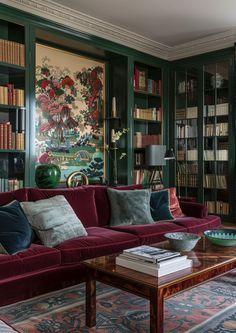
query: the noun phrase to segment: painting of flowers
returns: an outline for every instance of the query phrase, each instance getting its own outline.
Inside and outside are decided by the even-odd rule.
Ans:
[[[105,63],[84,57],[58,49],[39,44],[36,45],[36,114],[35,118],[36,142],[36,156],[37,164],[44,163],[51,163],[56,164],[60,167],[63,181],[74,171],[82,171],[91,179],[95,180],[105,176],[104,146],[104,97]]]

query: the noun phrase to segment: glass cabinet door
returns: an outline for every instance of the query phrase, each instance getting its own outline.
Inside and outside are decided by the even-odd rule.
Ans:
[[[175,89],[176,93],[175,104],[175,141],[176,163],[176,174],[177,192],[178,196],[191,197],[198,198],[198,117],[197,80],[198,70],[193,68],[181,71],[176,71],[175,76],[176,74],[175,81],[176,85]]]
[[[208,207],[209,213],[214,213],[222,215],[229,215],[229,204],[228,179],[229,170],[228,169],[228,161],[229,133],[228,129],[229,123],[228,119],[229,111],[229,60],[205,65],[203,69],[204,85],[204,98],[203,121],[203,167],[204,177],[203,181],[204,201]]]

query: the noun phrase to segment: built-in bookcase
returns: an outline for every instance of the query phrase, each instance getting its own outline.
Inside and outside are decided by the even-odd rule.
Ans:
[[[175,76],[176,74],[175,80],[176,84],[175,89],[175,146],[177,166],[176,171],[177,192],[179,196],[191,196],[198,197],[198,173],[199,169],[198,156],[198,120],[199,114],[197,90],[198,86],[198,81],[197,76],[198,72],[196,68],[191,68],[184,71],[176,71]]]
[[[0,19],[0,192],[7,191],[20,188],[24,186],[25,174],[25,120],[26,116],[25,101],[25,54],[25,31],[24,26],[14,23],[5,21]]]
[[[149,184],[157,176],[153,173],[157,172],[148,166],[145,159],[145,148],[150,145],[162,145],[162,124],[163,114],[162,103],[163,105],[162,96],[162,69],[157,67],[145,65],[141,63],[135,62],[134,67],[134,107],[133,111],[134,131],[133,148],[134,146],[134,183]]]
[[[207,205],[210,213],[215,213],[223,215],[229,215],[230,211],[229,198],[230,194],[229,189],[229,110],[230,103],[229,84],[229,60],[204,65],[204,99],[203,122],[203,157],[204,163],[203,167],[204,173],[203,185],[204,189],[204,201]]]

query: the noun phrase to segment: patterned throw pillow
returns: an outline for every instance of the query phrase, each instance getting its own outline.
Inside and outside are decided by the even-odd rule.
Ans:
[[[0,254],[14,254],[23,250],[29,247],[31,243],[32,234],[32,230],[30,225],[21,207],[19,202],[15,200],[7,205],[0,207]]]
[[[151,192],[147,189],[139,190],[117,190],[109,188],[107,190],[111,208],[111,214],[110,225],[113,226],[123,225],[140,224],[149,224],[154,223],[150,211],[150,196]]]
[[[174,218],[170,210],[169,191],[167,190],[159,190],[161,191],[152,192],[150,202],[151,214],[154,220],[154,221],[167,220],[173,220]]]
[[[38,236],[44,245],[49,247],[53,247],[61,243],[66,240],[79,236],[86,236],[87,232],[79,219],[74,212],[72,208],[67,201],[64,196],[60,195],[45,199],[39,200],[35,202],[22,202],[21,205],[30,223]]]
[[[176,188],[173,187],[168,189],[170,194],[170,210],[172,214],[175,218],[180,217],[185,215],[183,214],[179,204],[179,201],[176,195]]]

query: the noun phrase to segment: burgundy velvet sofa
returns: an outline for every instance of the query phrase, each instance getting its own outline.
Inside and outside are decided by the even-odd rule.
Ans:
[[[54,248],[45,247],[37,240],[26,250],[14,255],[0,255],[0,306],[8,304],[85,281],[85,268],[83,264],[83,260],[103,255],[119,252],[127,248],[138,246],[142,244],[153,244],[164,240],[164,233],[178,231],[199,233],[205,230],[219,227],[221,222],[219,216],[208,215],[206,207],[200,203],[180,201],[181,209],[186,216],[177,218],[173,221],[160,221],[156,224],[109,227],[110,209],[106,186],[95,186],[91,185],[72,189],[56,189],[51,190],[31,188],[27,188],[5,193],[0,193],[0,205],[4,205],[14,200],[23,201],[34,201],[51,197],[57,195],[64,195],[85,227],[88,235],[67,240]],[[141,186],[124,186],[123,189],[133,189]]]

